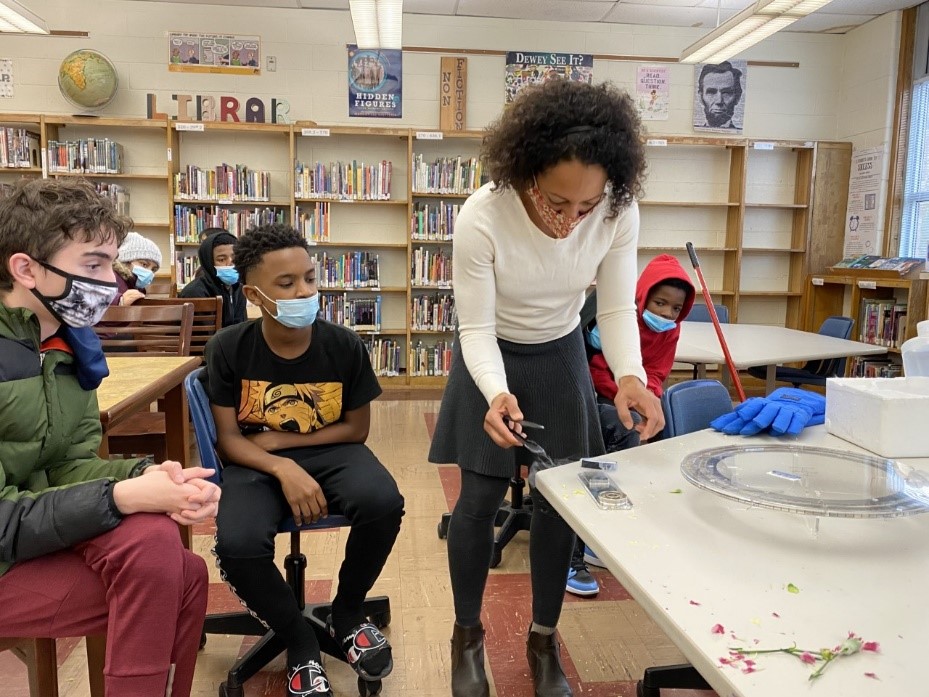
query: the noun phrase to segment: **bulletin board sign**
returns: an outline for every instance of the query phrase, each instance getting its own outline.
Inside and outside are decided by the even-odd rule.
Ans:
[[[394,49],[360,49],[355,45],[348,45],[348,83],[349,117],[402,118],[402,51]]]
[[[511,51],[506,53],[505,88],[505,102],[509,103],[513,101],[520,90],[527,85],[539,84],[554,77],[591,84],[593,72],[593,56],[585,54],[536,52]]]
[[[241,35],[169,32],[168,37],[168,67],[170,72],[184,72],[247,75],[260,75],[261,55],[261,37]]]

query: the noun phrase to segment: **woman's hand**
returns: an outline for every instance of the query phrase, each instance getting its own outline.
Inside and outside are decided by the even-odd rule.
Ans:
[[[291,508],[294,519],[297,525],[314,522],[328,514],[327,502],[321,488],[314,478],[310,475],[294,461],[290,460],[274,474],[280,482],[286,499]]]
[[[518,405],[515,395],[508,393],[500,393],[493,399],[484,419],[484,429],[498,447],[505,448],[522,445],[522,439],[516,434],[521,434],[522,430],[518,423],[513,424],[512,430],[504,420],[505,416],[513,422],[518,422],[523,419],[523,415]]]
[[[643,441],[651,438],[664,428],[665,423],[663,413],[659,399],[647,389],[640,379],[634,376],[623,376],[618,383],[618,391],[614,401],[620,420],[626,428],[638,430]],[[642,417],[642,423],[635,424],[629,409],[635,409]]]
[[[145,294],[138,290],[134,289],[128,289],[121,297],[119,301],[119,306],[128,306],[133,304],[139,300],[146,297]]]

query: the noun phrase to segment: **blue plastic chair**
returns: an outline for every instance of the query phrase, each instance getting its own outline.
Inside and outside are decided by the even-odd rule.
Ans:
[[[226,681],[220,685],[219,694],[226,697],[244,697],[244,681],[252,677],[285,650],[284,644],[255,617],[247,611],[207,615],[204,626],[204,634],[220,634],[262,637],[245,655],[238,659],[228,673]],[[348,526],[349,522],[344,516],[330,515],[314,523],[297,526],[291,517],[281,520],[277,532],[290,534],[291,549],[284,562],[286,578],[308,623],[313,627],[323,652],[340,660],[346,660],[341,648],[329,634],[326,622],[331,612],[331,603],[305,604],[305,570],[308,562],[300,547],[302,531],[331,529]],[[216,470],[213,481],[221,486],[222,464],[216,451],[217,436],[209,401],[200,379],[201,369],[190,374],[183,380],[196,439],[196,443],[202,466]],[[365,600],[364,609],[369,620],[379,628],[388,626],[391,618],[389,597],[377,596]],[[381,689],[380,681],[367,682],[358,677],[358,687],[361,697],[378,694]]]
[[[807,361],[803,367],[797,368],[786,366],[777,367],[775,373],[775,380],[779,382],[789,382],[797,389],[801,384],[825,387],[827,378],[844,376],[847,357],[837,358]],[[829,316],[822,324],[818,332],[820,335],[849,340],[854,322],[853,318],[842,316]],[[747,372],[751,375],[762,380],[766,380],[766,367],[750,367]]]
[[[711,322],[711,318],[706,304],[702,303],[694,303],[685,321],[704,322]],[[718,320],[722,323],[729,323],[729,310],[727,306],[714,303],[713,306],[716,312]]]
[[[683,435],[709,427],[710,422],[719,416],[732,411],[732,400],[726,387],[716,380],[703,379],[683,382],[672,385],[663,393],[661,401],[666,424],[663,433],[665,438]]]

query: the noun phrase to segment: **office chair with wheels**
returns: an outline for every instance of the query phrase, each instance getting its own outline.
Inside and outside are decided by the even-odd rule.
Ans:
[[[662,407],[666,422],[664,437],[669,438],[708,428],[711,421],[722,414],[732,411],[732,402],[728,391],[719,381],[707,379],[683,382],[671,386],[662,394]],[[708,690],[712,689],[702,676],[689,663],[669,666],[658,666],[646,668],[642,680],[637,682],[636,697],[659,697],[661,689],[685,689]]]
[[[238,659],[228,672],[226,680],[219,687],[219,697],[243,697],[245,682],[285,650],[283,643],[256,618],[246,611],[207,615],[204,626],[204,634],[225,634],[262,637],[245,655]],[[284,562],[287,583],[291,588],[308,622],[314,629],[322,652],[343,661],[347,660],[341,648],[327,630],[327,618],[331,613],[331,603],[305,604],[305,570],[308,562],[300,547],[302,531],[328,529],[349,526],[348,520],[344,516],[331,515],[314,523],[298,526],[289,518],[280,522],[278,532],[290,534],[290,551]],[[214,479],[218,484],[221,480],[222,464],[216,452],[216,430],[207,396],[199,379],[201,369],[186,376],[184,384],[202,466],[215,469]],[[385,595],[365,599],[364,609],[369,621],[379,628],[387,627],[391,621],[390,600]],[[358,689],[361,697],[380,694],[382,686],[380,681],[366,681],[358,677]]]
[[[785,366],[776,366],[775,379],[779,382],[790,382],[796,389],[802,384],[824,387],[827,378],[844,376],[847,358],[836,358],[807,361],[803,368],[796,368]],[[825,336],[829,336],[841,339],[849,339],[854,322],[853,318],[842,316],[830,316],[821,324],[818,334]],[[766,367],[749,367],[747,373],[762,380],[766,380]]]

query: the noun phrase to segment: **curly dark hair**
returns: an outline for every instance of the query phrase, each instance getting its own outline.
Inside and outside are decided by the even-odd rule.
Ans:
[[[303,236],[292,227],[282,223],[275,223],[250,229],[238,239],[234,247],[234,264],[243,282],[247,283],[248,273],[259,265],[266,254],[282,249],[301,248],[310,253],[309,245]]]
[[[12,254],[25,253],[37,261],[46,262],[70,241],[89,242],[94,241],[102,243],[112,240],[121,245],[133,223],[131,219],[118,214],[115,205],[108,199],[97,193],[92,184],[83,178],[65,180],[43,179],[21,180],[16,183],[8,197],[0,199],[0,292],[7,292],[13,289],[13,278],[9,271],[8,262]]]
[[[608,83],[593,85],[553,78],[539,85],[523,88],[516,99],[488,129],[483,140],[482,157],[495,187],[523,190],[531,186],[536,176],[561,162],[575,159],[587,165],[600,165],[605,169],[611,186],[609,206],[611,217],[642,195],[646,167],[643,128],[632,100],[627,94]]]

